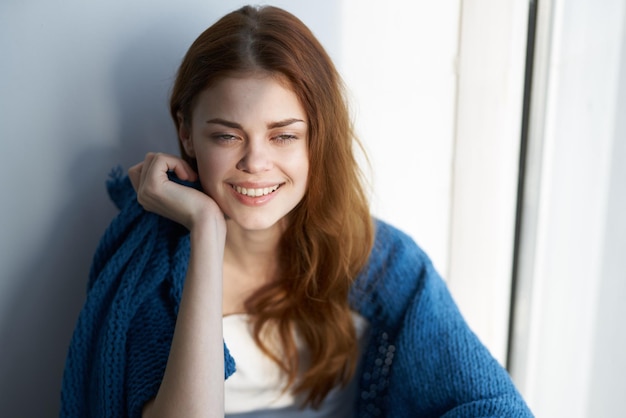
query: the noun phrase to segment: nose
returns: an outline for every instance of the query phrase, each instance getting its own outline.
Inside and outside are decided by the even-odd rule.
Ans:
[[[272,166],[270,144],[260,140],[258,141],[250,140],[244,149],[244,153],[242,157],[239,161],[236,167],[240,170],[249,173],[258,173],[269,170]]]

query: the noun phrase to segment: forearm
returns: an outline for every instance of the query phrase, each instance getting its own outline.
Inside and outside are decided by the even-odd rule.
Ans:
[[[222,324],[222,269],[225,232],[223,226],[209,222],[193,229],[191,235],[191,251],[188,269],[170,352],[163,380],[155,399],[146,405],[143,416],[147,418],[160,417],[223,417],[224,363]]]

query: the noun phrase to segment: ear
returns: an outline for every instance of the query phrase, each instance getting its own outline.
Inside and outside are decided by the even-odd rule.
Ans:
[[[184,118],[181,112],[177,112],[178,130],[178,136],[184,150],[187,155],[191,158],[195,158],[195,152],[191,135],[189,124]]]

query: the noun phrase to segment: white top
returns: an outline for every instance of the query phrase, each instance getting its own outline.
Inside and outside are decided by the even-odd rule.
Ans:
[[[264,354],[254,341],[248,315],[244,314],[236,314],[223,317],[223,329],[224,339],[232,355],[236,360],[236,372],[225,381],[225,413],[227,418],[285,418],[290,417],[305,418],[343,418],[351,416],[358,383],[355,378],[346,388],[337,387],[330,391],[318,411],[308,407],[300,410],[301,400],[289,391],[284,391],[286,378],[276,363]],[[352,313],[361,348],[366,344],[368,322],[357,313]],[[305,355],[302,344],[296,336],[296,342],[301,356]]]

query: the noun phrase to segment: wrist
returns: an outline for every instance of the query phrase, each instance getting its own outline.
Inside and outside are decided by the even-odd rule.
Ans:
[[[203,241],[206,239],[215,242],[215,241],[223,243],[225,242],[226,232],[226,225],[224,215],[221,211],[203,210],[191,218],[188,227],[193,241]]]

